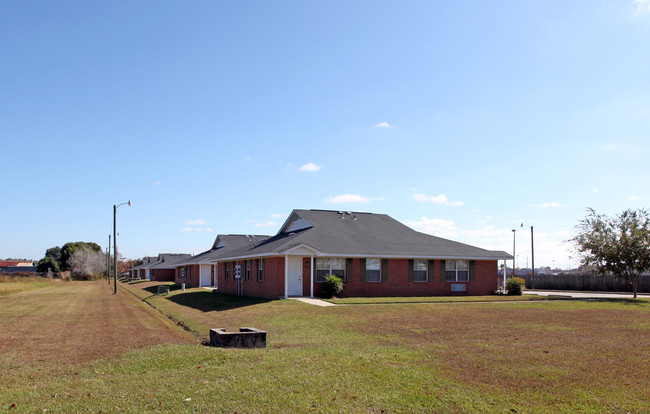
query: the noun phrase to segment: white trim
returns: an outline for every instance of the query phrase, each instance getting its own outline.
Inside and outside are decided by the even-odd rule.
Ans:
[[[314,254],[318,254],[317,250],[304,243],[302,243],[289,249],[284,252],[286,254],[291,254],[297,250],[304,249],[309,251],[313,253]],[[303,253],[299,253],[296,255],[304,255]]]

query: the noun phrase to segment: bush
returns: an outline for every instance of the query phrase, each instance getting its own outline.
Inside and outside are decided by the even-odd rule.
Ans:
[[[60,272],[60,266],[58,262],[54,259],[51,257],[45,257],[39,261],[37,267],[37,271],[45,273],[49,270],[56,273]]]
[[[332,274],[325,275],[325,279],[322,285],[322,293],[325,298],[331,298],[339,294],[343,291],[344,286],[344,282],[341,278],[337,276]]]
[[[78,272],[72,271],[74,272],[70,272],[70,277],[72,280],[83,281],[98,280],[104,278],[104,276],[100,274],[94,274],[82,272]]]
[[[514,278],[512,277],[507,279],[506,284],[506,288],[508,296],[509,295],[521,295],[525,285],[525,280],[520,278]]]

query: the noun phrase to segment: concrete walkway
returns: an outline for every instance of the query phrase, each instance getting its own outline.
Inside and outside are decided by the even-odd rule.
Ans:
[[[573,298],[586,299],[590,298],[595,299],[632,299],[634,295],[630,292],[603,292],[581,291],[546,290],[530,290],[526,290],[522,293],[526,295],[553,296],[563,296]],[[641,293],[636,295],[640,299],[650,299],[650,294],[645,293]]]
[[[297,300],[301,302],[317,306],[326,307],[332,306],[336,306],[338,305],[322,300],[313,298],[303,297],[289,297],[289,299]]]

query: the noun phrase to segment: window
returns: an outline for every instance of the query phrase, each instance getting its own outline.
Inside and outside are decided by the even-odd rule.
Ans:
[[[417,259],[413,261],[413,281],[418,282],[424,282],[428,281],[428,264],[427,260],[417,260]]]
[[[251,260],[247,260],[246,263],[245,275],[246,281],[250,281],[251,279]]]
[[[224,278],[225,280],[229,280],[229,272],[230,268],[229,263],[224,263],[225,270],[224,273]]]
[[[180,270],[180,277],[183,279],[185,279],[186,275],[185,274],[185,267],[181,267]]]
[[[325,276],[329,274],[333,274],[345,280],[345,258],[316,258],[316,282],[324,282]]]
[[[260,282],[264,281],[264,259],[262,258],[260,259],[258,259],[257,268],[257,280]]]
[[[366,282],[381,282],[381,259],[366,259]]]
[[[455,281],[464,282],[469,281],[469,268],[468,261],[464,260],[447,260],[445,263],[445,280],[453,282]]]

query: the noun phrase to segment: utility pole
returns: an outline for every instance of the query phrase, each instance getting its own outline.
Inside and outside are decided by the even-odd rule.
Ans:
[[[107,278],[108,284],[110,287],[110,278],[111,274],[110,270],[110,266],[111,246],[111,236],[110,234],[108,235],[109,239],[108,246],[107,265]]]

